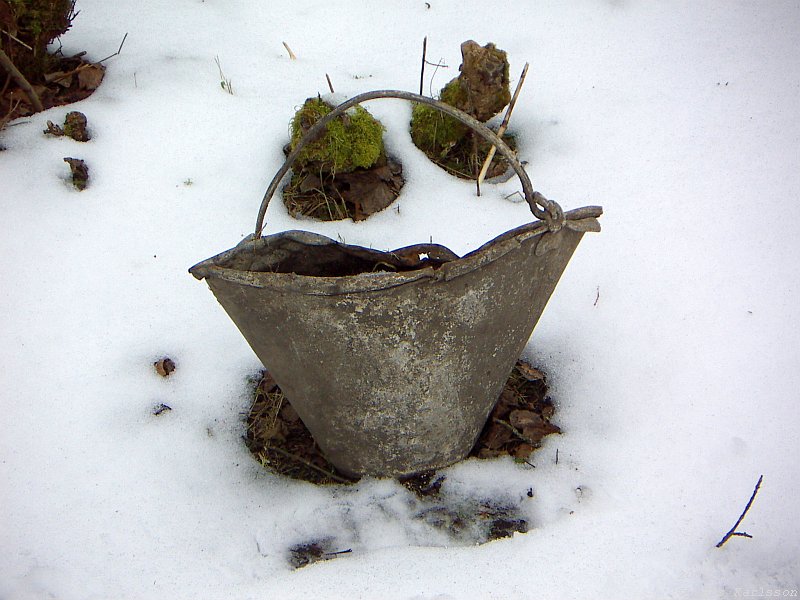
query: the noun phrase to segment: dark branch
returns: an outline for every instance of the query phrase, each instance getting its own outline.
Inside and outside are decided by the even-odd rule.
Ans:
[[[420,85],[420,89],[419,94],[423,96],[423,90],[424,74],[426,62],[427,35],[423,40],[422,60],[421,64]]]
[[[729,530],[716,546],[718,549],[732,537],[736,536],[752,538],[752,536],[744,532],[737,532],[736,530],[745,517],[751,506],[757,494],[763,479],[763,475],[761,475],[743,512],[742,512],[734,526]]]
[[[44,108],[38,95],[28,81],[18,69],[4,51],[0,48],[0,63],[8,73],[16,82],[19,87],[23,90],[29,99],[32,105],[37,112],[42,112]]]

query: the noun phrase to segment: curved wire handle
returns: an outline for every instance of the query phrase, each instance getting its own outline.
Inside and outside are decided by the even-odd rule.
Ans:
[[[534,216],[545,221],[550,231],[559,231],[564,224],[565,219],[562,209],[556,202],[547,199],[538,192],[534,192],[530,179],[513,152],[504,141],[486,126],[461,110],[431,98],[409,92],[394,90],[380,90],[360,94],[342,103],[315,123],[298,142],[270,183],[261,203],[255,227],[255,238],[260,237],[263,230],[266,211],[269,203],[281,181],[305,146],[319,137],[330,122],[350,108],[365,101],[382,98],[396,98],[429,105],[467,125],[482,137],[496,147],[498,152],[507,160],[521,181],[524,195]]]

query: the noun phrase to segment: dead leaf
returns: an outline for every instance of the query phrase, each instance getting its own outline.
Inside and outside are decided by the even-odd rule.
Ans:
[[[154,365],[156,372],[163,377],[169,376],[177,368],[173,360],[167,357],[155,362]]]
[[[499,457],[504,455],[508,456],[506,452],[502,450],[493,450],[485,447],[480,449],[478,453],[478,457],[483,459],[487,459]]]
[[[49,83],[55,83],[65,88],[69,88],[72,84],[73,74],[60,71],[56,71],[56,72],[44,74],[44,79]]]
[[[64,134],[76,141],[84,142],[89,141],[90,137],[87,128],[87,118],[83,113],[76,111],[71,111],[66,115],[63,129]]]
[[[52,121],[48,120],[47,123],[47,129],[43,130],[43,133],[47,135],[52,135],[58,137],[65,135],[64,130],[59,126],[54,124]]]
[[[522,432],[525,437],[538,444],[546,435],[560,433],[562,432],[559,427],[551,423],[541,421],[540,423],[523,428]]]
[[[173,409],[171,407],[163,403],[159,403],[159,404],[153,407],[152,414],[158,416]]]
[[[322,182],[319,177],[313,174],[309,173],[304,177],[299,186],[300,193],[306,193],[314,190],[318,190],[322,188]]]
[[[92,64],[78,71],[78,84],[81,89],[90,90],[94,90],[98,88],[104,77],[105,68],[101,65],[96,64]]]
[[[524,410],[513,410],[510,414],[509,421],[513,427],[520,430],[524,430],[525,428],[537,426],[543,422],[540,416],[532,411]]]
[[[522,443],[513,450],[513,456],[518,459],[525,459],[529,458],[531,454],[534,450],[534,447],[526,443]]]
[[[63,160],[69,164],[72,174],[72,179],[74,187],[80,191],[82,191],[87,187],[89,175],[88,172],[88,167],[83,160],[69,157],[65,157]]]
[[[497,423],[492,423],[489,427],[486,433],[481,440],[482,444],[487,448],[491,450],[497,450],[510,441],[513,435],[511,430]]]
[[[519,361],[516,366],[518,371],[523,377],[529,381],[536,381],[544,379],[544,375],[542,372],[523,361]]]

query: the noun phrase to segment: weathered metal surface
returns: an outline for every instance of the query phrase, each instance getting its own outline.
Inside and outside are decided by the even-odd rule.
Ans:
[[[259,214],[256,233],[232,249],[195,265],[190,271],[198,280],[203,278],[287,397],[333,465],[350,475],[396,476],[442,467],[464,458],[474,444],[507,378],[531,334],[584,231],[599,231],[600,207],[586,207],[563,214],[559,206],[533,191],[520,165],[513,160],[532,211],[545,219],[508,231],[461,259],[443,246],[424,244],[387,252],[346,245],[317,234],[295,230],[259,238],[266,205],[288,167],[284,165],[271,184]],[[357,98],[398,97],[434,102],[406,92],[369,92],[339,106],[351,105]],[[498,146],[499,151],[514,160],[508,148]],[[493,142],[492,133],[479,132]]]
[[[287,232],[244,243],[220,257],[212,258],[192,268],[193,275],[204,277],[217,298],[296,409],[327,457],[345,473],[393,476],[444,466],[463,458],[471,448],[583,233],[564,228],[553,235],[558,241],[548,253],[538,257],[536,248],[547,228],[533,222],[465,257],[407,272],[368,272],[340,277],[324,277],[277,272],[292,252],[303,253],[321,245],[331,252],[341,251],[343,244],[306,232]],[[255,262],[261,271],[248,269]]]

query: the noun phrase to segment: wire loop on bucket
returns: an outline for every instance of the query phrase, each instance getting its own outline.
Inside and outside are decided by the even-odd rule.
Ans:
[[[407,100],[432,106],[467,125],[483,138],[496,147],[498,152],[506,159],[521,181],[524,196],[534,216],[546,223],[550,231],[559,231],[564,223],[564,214],[558,203],[547,199],[540,193],[534,192],[530,179],[513,152],[504,141],[485,125],[459,109],[428,97],[409,92],[394,90],[380,90],[360,94],[340,104],[329,113],[318,120],[297,143],[270,183],[264,196],[258,214],[255,230],[255,238],[260,237],[264,227],[264,219],[268,205],[282,180],[304,147],[323,133],[329,123],[350,108],[362,102],[382,98],[394,98]]]

